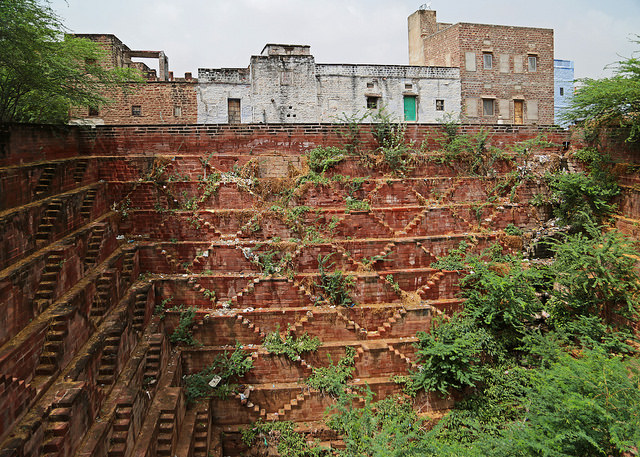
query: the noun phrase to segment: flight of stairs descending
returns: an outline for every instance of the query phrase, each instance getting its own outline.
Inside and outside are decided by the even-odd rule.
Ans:
[[[149,342],[149,348],[146,354],[144,370],[144,382],[149,388],[153,388],[158,385],[156,384],[160,374],[160,366],[162,351],[162,346],[164,338],[164,334],[153,334]]]
[[[143,331],[144,327],[144,322],[146,311],[147,300],[148,292],[148,288],[136,291],[135,298],[134,310],[133,325],[134,329],[139,332]]]
[[[121,337],[121,331],[115,331],[110,333],[109,333],[104,342],[100,364],[96,381],[99,386],[109,386],[114,382],[117,372],[118,355]]]
[[[97,193],[97,188],[93,188],[88,190],[83,201],[80,211],[80,213],[84,219],[91,219],[92,210]]]
[[[50,376],[56,373],[59,368],[59,364],[64,352],[64,341],[68,334],[69,330],[68,322],[64,316],[56,316],[49,325],[48,331],[45,335],[45,341],[35,373],[38,376]]]
[[[127,442],[132,420],[133,404],[130,402],[120,402],[116,405],[114,422],[113,422],[109,448],[107,455],[109,457],[125,457],[127,449]]]
[[[54,224],[62,208],[62,200],[58,199],[53,199],[47,207],[38,227],[35,238],[37,244],[42,245],[46,244],[50,239],[54,226]]]
[[[50,186],[56,170],[56,165],[47,165],[44,169],[36,186],[35,191],[35,197],[38,198],[46,194]]]
[[[75,183],[80,183],[82,180],[87,169],[89,161],[86,159],[76,160],[76,165],[73,176]]]
[[[95,265],[97,257],[98,257],[106,229],[106,224],[103,223],[95,227],[90,236],[87,243],[88,248],[84,262],[86,266],[91,266]]]
[[[137,247],[133,246],[128,246],[123,249],[124,255],[123,263],[122,276],[124,282],[126,286],[130,285],[132,281],[132,276],[134,268],[134,259]]]
[[[105,315],[106,312],[111,305],[111,291],[114,286],[114,278],[116,273],[114,269],[108,269],[102,273],[96,282],[96,292],[91,307],[89,316],[93,319],[98,319]]]
[[[157,444],[156,455],[159,457],[173,457],[174,441],[175,433],[174,429],[176,424],[176,416],[174,411],[166,410],[165,411],[161,411],[158,425]]]
[[[37,314],[39,314],[47,308],[51,304],[55,290],[58,284],[58,276],[65,262],[63,249],[52,250],[47,258],[42,276],[34,297],[34,306]]]
[[[199,410],[196,414],[193,441],[193,457],[208,457],[209,414],[207,410]]]

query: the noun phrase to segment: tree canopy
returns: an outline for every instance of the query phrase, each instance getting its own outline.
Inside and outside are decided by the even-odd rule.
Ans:
[[[46,1],[42,3],[37,0],[1,0],[0,5],[0,122],[59,123],[67,122],[71,107],[98,107],[109,102],[105,89],[128,82],[142,80],[133,69],[123,68],[110,69],[99,65],[106,52],[96,43],[65,34],[65,27]]]
[[[633,56],[618,62],[614,65],[615,72],[614,76],[608,78],[596,79],[587,78],[579,80],[581,84],[572,98],[569,106],[562,114],[562,119],[571,122],[582,121],[586,127],[591,127],[597,130],[603,127],[617,125],[631,129],[626,141],[640,141],[640,58]],[[640,38],[636,43],[640,44]]]

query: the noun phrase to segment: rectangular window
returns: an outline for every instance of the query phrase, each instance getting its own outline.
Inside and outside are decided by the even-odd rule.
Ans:
[[[174,116],[177,117],[181,117],[182,115],[182,107],[180,106],[175,106],[174,109]]]
[[[499,57],[499,71],[502,73],[509,73],[510,69],[509,54],[500,54]]]
[[[537,72],[537,56],[530,56],[532,55],[528,56],[528,71],[531,72]]]
[[[131,110],[132,117],[133,116],[141,116],[142,114],[140,105],[132,105]]]
[[[368,84],[367,82],[367,87],[368,89],[372,89],[374,88],[374,84],[373,82],[369,82]]]
[[[513,57],[514,73],[522,73],[523,71],[523,56],[521,55],[514,55]]]
[[[559,90],[559,95],[562,96],[564,95],[564,88],[561,87]]]
[[[444,111],[444,100],[442,100],[436,99],[436,110],[439,111]]]
[[[538,101],[536,100],[527,100],[526,103],[526,109],[527,119],[530,121],[537,121],[538,119]]]
[[[99,111],[97,107],[89,107],[88,114],[90,116],[97,116],[99,115]]]
[[[233,124],[237,124],[241,123],[241,108],[240,99],[236,99],[228,98],[228,123]]]
[[[494,99],[483,99],[483,116],[493,116],[494,114]]]
[[[466,111],[466,115],[469,117],[477,117],[478,115],[478,102],[479,100],[475,98],[469,98],[465,101]]]
[[[378,107],[378,99],[379,97],[372,96],[368,96],[367,95],[366,100],[367,109],[377,109]]]
[[[292,72],[288,70],[283,70],[280,75],[280,81],[281,85],[290,85],[292,81]]]
[[[485,70],[492,69],[493,67],[493,55],[490,53],[483,53],[483,66]]]
[[[465,52],[465,67],[467,71],[476,71],[476,57],[475,52]]]
[[[409,83],[406,83],[405,86],[405,90],[411,90],[413,88],[413,84]]]

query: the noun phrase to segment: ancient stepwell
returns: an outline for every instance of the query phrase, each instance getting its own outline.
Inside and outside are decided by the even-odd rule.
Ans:
[[[402,173],[392,172],[389,163],[350,156],[326,170],[324,182],[296,180],[307,172],[307,151],[317,146],[338,146],[354,139],[347,129],[330,125],[228,126],[111,126],[92,129],[15,126],[3,127],[0,148],[0,431],[2,456],[228,456],[245,454],[238,431],[257,421],[292,421],[328,446],[341,445],[323,424],[324,411],[334,399],[304,383],[314,370],[351,354],[355,369],[348,388],[367,385],[379,399],[402,390],[391,378],[416,369],[413,343],[418,330],[427,330],[432,317],[462,306],[457,295],[459,272],[434,269],[431,264],[464,241],[477,250],[495,241],[520,246],[503,231],[510,224],[525,230],[537,227],[550,214],[528,202],[545,186],[529,172],[561,164],[570,136],[564,131],[531,127],[493,126],[486,141],[516,159],[500,158],[478,174],[456,164],[437,160],[442,126],[408,125],[405,136],[425,153]],[[209,367],[221,353],[231,354],[237,345],[251,361],[252,368],[236,380],[227,397],[187,402],[185,379]],[[321,340],[321,347],[298,358],[268,353],[262,342],[271,332],[288,330],[293,338],[306,334]],[[416,408],[435,417],[453,401],[433,394],[416,397]],[[373,151],[377,146],[368,126],[360,126],[359,151]],[[514,145],[542,135],[552,144],[524,152]],[[335,297],[322,278],[346,280],[345,294]],[[467,126],[460,131],[473,134],[480,128]]]

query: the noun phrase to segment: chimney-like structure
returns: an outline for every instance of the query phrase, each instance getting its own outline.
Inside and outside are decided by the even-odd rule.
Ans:
[[[426,10],[420,9],[408,17],[408,34],[409,56],[409,64],[422,66],[426,65],[424,49],[424,37],[434,34],[437,30],[436,11],[432,10]]]

